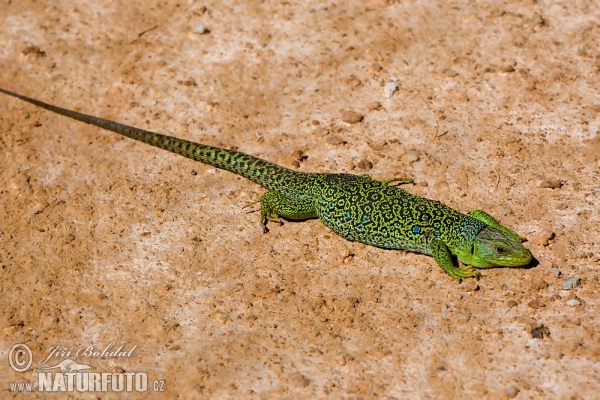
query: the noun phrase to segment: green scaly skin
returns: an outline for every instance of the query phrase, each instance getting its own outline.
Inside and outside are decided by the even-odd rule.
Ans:
[[[474,268],[513,267],[528,265],[532,259],[532,254],[521,243],[524,239],[511,230],[499,224],[494,218],[482,211],[474,210],[465,215],[439,202],[414,195],[388,183],[395,181],[413,181],[402,177],[378,182],[367,175],[298,172],[243,153],[197,143],[140,129],[58,107],[2,89],[2,93],[15,97],[58,114],[111,131],[148,144],[243,176],[263,186],[269,190],[260,197],[261,211],[260,224],[266,233],[266,221],[282,222],[279,217],[291,219],[304,219],[317,217],[334,232],[346,239],[389,249],[402,249],[432,255],[441,268],[454,278],[458,279],[480,275]],[[465,266],[455,267],[452,256],[457,257]]]

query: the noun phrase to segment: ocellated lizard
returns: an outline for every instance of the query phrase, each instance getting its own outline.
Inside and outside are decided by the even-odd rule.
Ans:
[[[249,179],[268,189],[259,199],[261,210],[260,226],[267,232],[266,221],[281,222],[280,217],[297,220],[317,217],[334,232],[346,239],[389,249],[401,249],[432,255],[441,268],[451,276],[458,279],[480,275],[474,268],[525,266],[531,262],[533,254],[520,243],[526,239],[501,224],[485,212],[476,210],[463,214],[439,202],[421,197],[389,184],[396,181],[412,182],[406,178],[396,178],[380,181],[373,179],[369,176],[338,173],[308,173],[295,171],[244,153],[197,143],[140,129],[58,107],[0,88],[1,92],[58,114],[105,129],[200,162],[233,172]],[[457,257],[465,266],[455,267],[452,256]]]

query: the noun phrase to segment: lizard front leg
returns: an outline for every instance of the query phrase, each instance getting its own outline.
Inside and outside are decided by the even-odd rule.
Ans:
[[[317,217],[314,199],[308,199],[291,199],[276,191],[268,191],[261,196],[259,200],[245,205],[244,208],[256,203],[260,202],[261,206],[261,212],[260,225],[265,233],[268,232],[266,225],[268,221],[276,222],[283,225],[283,221],[278,217],[299,220]]]
[[[441,239],[433,239],[430,244],[432,255],[439,266],[447,273],[455,279],[459,279],[469,277],[475,277],[480,275],[480,273],[471,267],[461,267],[459,268],[455,267],[452,259],[452,255],[447,245]]]

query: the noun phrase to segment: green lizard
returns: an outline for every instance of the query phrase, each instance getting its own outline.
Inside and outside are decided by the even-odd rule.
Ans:
[[[191,159],[239,174],[269,189],[255,203],[260,202],[261,210],[260,224],[265,233],[267,220],[281,223],[280,217],[297,220],[317,217],[328,227],[343,238],[387,249],[402,249],[432,255],[441,268],[452,277],[458,279],[480,275],[474,268],[505,267],[525,266],[531,262],[532,254],[521,243],[524,239],[513,231],[501,225],[493,217],[482,211],[476,210],[463,214],[439,202],[411,194],[389,183],[397,181],[412,182],[411,178],[399,178],[377,181],[368,176],[337,173],[307,173],[294,171],[244,153],[201,144],[140,129],[58,107],[6,90],[0,89],[4,93],[61,115],[108,130]],[[466,266],[456,267],[453,261],[453,254]]]

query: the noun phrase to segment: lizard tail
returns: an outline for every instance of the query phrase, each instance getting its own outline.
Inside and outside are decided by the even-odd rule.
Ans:
[[[194,160],[236,173],[261,185],[268,189],[278,191],[293,198],[310,181],[309,174],[292,170],[244,153],[197,143],[133,127],[108,120],[59,107],[0,88],[0,92],[4,93],[58,114],[117,133],[122,135]]]

